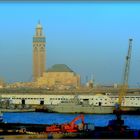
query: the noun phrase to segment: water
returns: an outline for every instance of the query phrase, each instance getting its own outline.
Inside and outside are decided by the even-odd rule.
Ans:
[[[28,123],[43,124],[47,124],[58,123],[58,124],[62,123],[66,123],[71,121],[79,114],[68,114],[50,113],[46,113],[34,112],[30,112],[28,113],[4,113],[3,116],[5,122]],[[109,120],[114,119],[115,119],[115,115],[99,115],[85,114],[85,122],[88,123],[92,123],[97,126],[105,126],[107,125]],[[124,119],[125,125],[127,125],[132,129],[140,129],[140,116],[138,115],[122,115],[122,119]],[[76,122],[79,123],[79,122],[80,121]]]

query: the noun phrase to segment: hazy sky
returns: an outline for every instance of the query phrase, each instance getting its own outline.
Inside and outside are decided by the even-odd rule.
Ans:
[[[131,64],[129,80],[129,84],[140,86],[140,21],[140,3],[110,3],[108,2],[104,3],[100,2],[100,3],[95,2],[91,3],[53,3],[15,3],[0,3],[0,77],[6,80],[6,82],[21,81],[28,81],[32,79],[32,40],[38,20],[40,20],[45,34],[47,43],[46,47],[47,53],[47,68],[51,67],[54,64],[66,64],[77,73],[81,74],[82,82],[86,82],[86,75],[89,79],[93,75],[95,83],[106,84],[120,83],[122,79],[125,60],[128,48],[128,39],[133,37],[133,43]]]

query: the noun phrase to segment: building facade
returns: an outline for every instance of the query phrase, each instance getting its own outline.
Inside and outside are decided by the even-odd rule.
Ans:
[[[43,34],[43,29],[40,23],[40,21],[37,25],[34,37],[33,38],[33,80],[35,81],[44,74],[42,73],[45,72],[46,68],[46,49],[45,47],[46,43],[46,39],[44,35]]]
[[[56,64],[54,65],[49,69],[45,72],[44,72],[42,77],[38,78],[37,83],[36,83],[38,87],[42,87],[42,86],[51,88],[60,89],[65,89],[78,88],[80,85],[80,76],[77,74],[66,65],[64,64]]]

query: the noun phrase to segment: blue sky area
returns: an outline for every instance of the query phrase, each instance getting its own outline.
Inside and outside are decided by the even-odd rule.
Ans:
[[[32,38],[35,32],[35,27],[40,19],[46,38],[47,43],[46,47],[47,53],[47,68],[51,67],[54,64],[66,64],[77,73],[81,75],[82,82],[86,82],[86,75],[90,79],[93,74],[95,83],[108,85],[115,83],[120,83],[122,79],[125,60],[128,48],[128,39],[133,37],[133,43],[131,64],[129,80],[130,85],[140,86],[140,46],[140,3],[127,3],[129,2],[121,3],[97,2],[89,3],[54,3],[15,3],[0,3],[0,77],[4,79],[6,82],[27,81],[31,81],[32,77]]]

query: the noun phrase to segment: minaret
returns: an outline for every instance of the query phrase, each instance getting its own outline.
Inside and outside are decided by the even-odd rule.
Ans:
[[[35,81],[44,74],[42,73],[45,72],[46,68],[46,51],[45,45],[46,43],[44,34],[43,36],[43,31],[42,31],[43,29],[40,23],[40,21],[39,21],[36,27],[36,31],[34,36],[33,39],[33,80]]]

